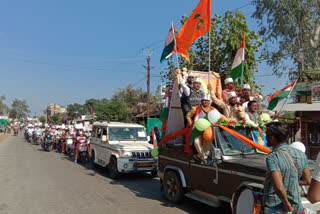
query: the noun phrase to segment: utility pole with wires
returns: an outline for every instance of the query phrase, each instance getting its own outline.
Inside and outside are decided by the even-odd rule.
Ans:
[[[143,66],[147,71],[147,118],[149,118],[150,112],[150,72],[152,68],[153,68],[155,67],[151,67],[150,62],[151,58],[150,58],[153,52],[149,52],[151,51],[149,50],[145,52],[146,57],[147,56],[146,60],[147,58],[147,66]]]

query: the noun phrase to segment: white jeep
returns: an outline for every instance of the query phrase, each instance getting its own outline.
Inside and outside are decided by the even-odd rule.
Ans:
[[[108,168],[109,174],[112,179],[116,179],[120,173],[145,172],[151,172],[153,176],[157,175],[156,159],[152,157],[151,152],[153,148],[153,145],[148,143],[148,137],[143,126],[136,124],[113,122],[95,122],[93,125],[92,135],[90,145],[90,151],[91,161],[95,164]]]

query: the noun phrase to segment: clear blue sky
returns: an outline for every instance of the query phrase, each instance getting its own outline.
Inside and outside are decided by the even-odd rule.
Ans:
[[[164,0],[160,1],[140,0],[135,1],[127,0],[121,1],[99,0],[90,1],[84,0],[35,0],[23,1],[12,0],[0,2],[0,71],[1,75],[0,94],[6,94],[8,105],[15,98],[26,99],[33,113],[41,114],[48,103],[56,103],[64,105],[76,102],[81,103],[90,98],[110,98],[113,92],[130,84],[146,88],[146,70],[141,66],[146,64],[142,50],[149,47],[153,52],[151,63],[155,68],[151,71],[152,76],[151,81],[153,91],[160,82],[159,73],[165,69],[165,63],[160,64],[159,59],[163,48],[163,44],[172,20],[180,27],[179,22],[181,15],[189,15],[199,2],[198,0]],[[222,14],[228,10],[232,10],[250,3],[250,0],[230,0],[218,1],[212,0],[212,12]],[[280,79],[272,77],[257,77],[258,83],[265,85],[265,94],[270,93],[274,87],[280,88],[286,84],[286,76]],[[248,18],[249,29],[257,30],[257,23],[250,17],[254,10],[254,6],[248,5],[240,9]],[[271,74],[271,69],[262,64],[259,68],[259,75]]]

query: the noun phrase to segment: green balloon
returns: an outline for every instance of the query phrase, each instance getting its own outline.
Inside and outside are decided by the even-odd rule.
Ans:
[[[211,123],[207,120],[203,118],[198,119],[195,123],[195,126],[197,130],[202,131],[204,131],[211,126]]]
[[[152,157],[158,157],[159,152],[158,154],[158,148],[155,149],[152,149],[151,153]]]
[[[267,113],[264,113],[260,115],[260,117],[262,121],[267,123],[268,122],[269,122],[271,118],[270,117]]]

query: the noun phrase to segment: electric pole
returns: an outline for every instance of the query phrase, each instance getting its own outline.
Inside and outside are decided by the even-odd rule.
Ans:
[[[146,56],[147,54],[147,66],[143,66],[147,71],[147,118],[149,118],[150,112],[150,72],[153,67],[150,66],[150,58],[152,54],[152,51],[151,53],[149,49],[148,52],[145,53]]]

